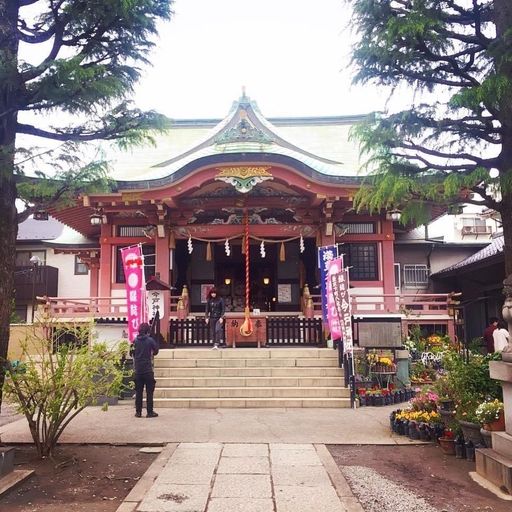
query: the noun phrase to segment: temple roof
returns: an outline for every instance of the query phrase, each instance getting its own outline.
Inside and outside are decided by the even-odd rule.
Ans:
[[[435,273],[430,277],[445,277],[453,272],[468,269],[473,265],[498,257],[502,257],[504,253],[504,239],[503,234],[495,238],[491,243],[476,253],[453,265]]]
[[[111,157],[112,176],[122,188],[140,188],[136,183],[144,183],[148,181],[171,182],[170,176],[176,173],[183,175],[195,162],[213,158],[219,162],[233,156],[232,161],[236,161],[237,157],[255,155],[269,159],[298,162],[314,173],[316,179],[339,182],[360,181],[356,178],[359,167],[359,153],[357,145],[349,141],[349,131],[352,125],[361,120],[362,116],[303,118],[277,118],[269,121],[261,114],[255,102],[250,100],[244,93],[240,99],[234,103],[227,117],[222,120],[184,120],[175,122],[166,135],[156,137],[154,148],[139,148],[124,153],[118,152]]]

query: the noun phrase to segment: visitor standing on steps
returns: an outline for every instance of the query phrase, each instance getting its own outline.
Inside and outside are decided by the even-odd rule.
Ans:
[[[153,397],[156,381],[154,377],[153,362],[153,356],[157,354],[159,350],[158,344],[150,335],[150,327],[148,323],[142,323],[139,327],[139,335],[135,338],[132,350],[132,354],[134,362],[135,378],[135,389],[136,393],[135,404],[136,411],[134,416],[140,418],[142,415],[142,407],[144,386],[146,389],[146,403],[147,413],[146,417],[151,418],[159,416],[153,409]]]
[[[205,320],[209,328],[209,337],[213,344],[213,348],[217,349],[221,343],[224,347],[223,332],[223,326],[225,310],[225,306],[223,298],[217,295],[217,289],[213,288],[209,291],[206,305]]]

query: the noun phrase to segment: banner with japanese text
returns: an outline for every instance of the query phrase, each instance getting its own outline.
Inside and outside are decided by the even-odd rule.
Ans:
[[[324,322],[328,321],[327,292],[328,262],[337,257],[337,246],[331,244],[331,246],[318,247],[318,267],[320,270],[321,298],[322,306],[322,317]]]
[[[353,350],[352,314],[349,281],[349,274],[348,269],[343,268],[341,272],[331,276],[332,292],[333,298],[341,326],[343,344],[345,352],[349,352]]]
[[[129,342],[133,342],[138,333],[140,324],[147,321],[146,295],[145,291],[144,268],[144,260],[140,244],[120,249],[125,277],[125,282],[127,297],[127,309],[128,331]]]
[[[337,340],[342,338],[342,330],[334,298],[332,280],[332,276],[341,273],[343,270],[343,259],[339,257],[328,261],[327,264],[327,274],[328,276],[326,284],[327,288],[327,308],[328,322],[332,341],[333,340]]]

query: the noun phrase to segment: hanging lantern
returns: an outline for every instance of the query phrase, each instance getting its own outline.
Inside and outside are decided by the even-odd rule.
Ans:
[[[286,258],[285,253],[285,249],[284,242],[282,242],[280,248],[279,260],[282,262],[284,262]]]
[[[206,261],[212,261],[212,254],[211,243],[209,242],[207,243],[206,252]]]
[[[265,258],[266,256],[266,254],[264,242],[263,240],[260,245],[260,252],[261,258]]]
[[[192,254],[193,250],[192,238],[190,235],[187,242],[187,247],[189,255],[190,254]]]
[[[225,244],[225,250],[226,256],[230,256],[231,252],[229,241],[229,239],[226,239]]]
[[[301,233],[299,243],[300,253],[303,253],[305,249],[304,239]]]

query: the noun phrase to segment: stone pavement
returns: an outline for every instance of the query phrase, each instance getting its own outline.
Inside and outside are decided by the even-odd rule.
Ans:
[[[269,443],[243,444],[202,443],[183,443],[168,445],[119,507],[118,512],[356,512],[363,511],[328,451],[324,445]]]
[[[396,406],[349,409],[263,409],[161,409],[157,418],[134,418],[134,401],[126,401],[103,412],[100,407],[88,407],[71,422],[60,439],[60,443],[123,444],[165,445],[164,449],[119,507],[119,512],[364,512],[324,444],[415,444],[403,436],[394,436],[389,429],[389,414]],[[15,444],[32,442],[25,418],[16,419],[11,413],[10,422],[1,427],[2,442]]]
[[[158,409],[159,418],[133,418],[134,410],[133,401],[123,401],[120,405],[112,406],[105,412],[98,407],[88,407],[73,420],[63,433],[60,443],[119,444],[157,444],[186,442],[191,443],[308,443],[331,444],[415,444],[407,438],[391,434],[389,426],[389,413],[398,407],[394,405],[385,407],[366,407],[358,409],[306,409],[300,408],[278,409]],[[32,443],[26,419],[22,418],[1,427],[1,435],[3,443]]]

